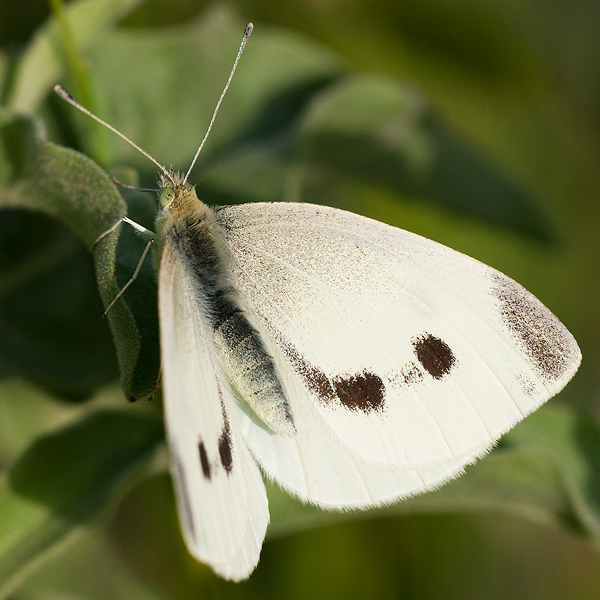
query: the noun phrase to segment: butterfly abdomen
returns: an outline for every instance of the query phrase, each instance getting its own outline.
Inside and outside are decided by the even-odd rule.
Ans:
[[[210,208],[202,206],[207,209],[181,215],[168,226],[166,234],[171,237],[191,274],[196,286],[196,301],[210,324],[213,332],[215,345],[221,358],[224,371],[233,386],[262,421],[274,432],[287,437],[295,435],[296,431],[286,398],[276,366],[266,349],[259,333],[250,323],[235,298],[235,290],[228,286],[223,275],[223,270],[227,260],[224,250],[217,245],[214,229],[217,225]]]
[[[285,436],[294,435],[296,431],[278,373],[271,356],[267,353],[259,333],[255,330],[234,300],[228,297],[228,290],[221,288],[209,301],[209,306],[212,313],[212,323],[216,343],[221,353],[227,375],[243,398],[260,418],[275,432]]]

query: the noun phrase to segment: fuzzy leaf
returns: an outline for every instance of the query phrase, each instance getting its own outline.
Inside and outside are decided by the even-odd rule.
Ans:
[[[59,431],[46,435],[36,440],[0,481],[0,597],[4,597],[54,549],[77,533],[81,527],[96,520],[113,504],[139,471],[140,467],[151,458],[163,435],[161,420],[153,415],[119,411],[100,410]]]

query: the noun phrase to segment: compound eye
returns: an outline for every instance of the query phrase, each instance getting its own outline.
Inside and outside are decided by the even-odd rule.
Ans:
[[[162,191],[159,198],[160,205],[164,208],[174,197],[175,193],[173,189],[171,187],[167,187],[162,190]]]

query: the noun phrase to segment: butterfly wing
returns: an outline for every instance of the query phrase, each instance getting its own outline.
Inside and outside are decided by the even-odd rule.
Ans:
[[[160,330],[163,371],[164,406],[172,475],[184,538],[191,553],[199,560],[210,565],[221,576],[234,580],[245,579],[257,564],[269,517],[267,499],[261,475],[244,442],[232,413],[235,401],[216,354],[209,324],[197,296],[197,290],[185,261],[177,254],[171,241],[167,238],[161,260],[159,279]]]
[[[216,213],[229,251],[228,276],[242,298],[250,321],[259,330],[281,373],[298,433],[292,441],[272,436],[247,410],[243,430],[250,449],[268,474],[303,498],[327,505],[368,505],[431,487],[453,475],[493,445],[498,437],[564,387],[578,368],[581,354],[573,337],[547,308],[516,282],[484,264],[425,238],[345,211],[315,205],[280,203],[225,207]],[[327,479],[342,487],[338,493],[327,493]],[[386,490],[374,489],[387,479]],[[352,477],[354,486],[345,484]]]
[[[340,443],[328,428],[327,423],[318,415],[305,394],[293,395],[291,404],[298,432],[294,438],[287,438],[273,434],[247,407],[238,406],[236,418],[241,424],[243,436],[252,452],[266,474],[284,488],[304,501],[308,501],[325,508],[367,508],[388,503],[398,499],[436,488],[449,479],[458,476],[467,465],[475,461],[486,449],[467,457],[446,463],[434,464],[421,468],[409,469],[383,462],[378,463],[366,461],[348,446]],[[276,359],[282,369],[286,367]]]

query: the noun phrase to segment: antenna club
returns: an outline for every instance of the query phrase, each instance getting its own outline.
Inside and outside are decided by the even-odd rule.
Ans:
[[[56,84],[53,88],[54,91],[57,95],[66,100],[73,100],[72,96],[70,94],[62,85],[58,84]]]
[[[253,30],[254,26],[252,22],[249,22],[246,26],[244,34],[244,38],[247,39],[251,34]]]

